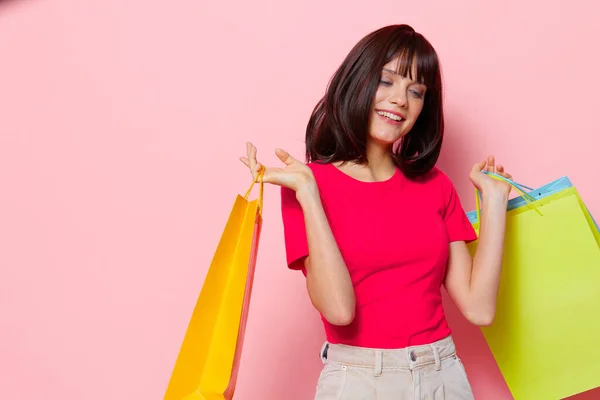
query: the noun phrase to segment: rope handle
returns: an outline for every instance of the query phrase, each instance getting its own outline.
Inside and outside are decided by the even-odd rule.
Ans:
[[[248,200],[250,194],[254,186],[258,182],[259,184],[259,188],[258,207],[257,207],[259,215],[262,215],[263,205],[264,182],[263,181],[265,171],[265,167],[261,165],[259,170],[254,178],[252,183],[250,187],[246,193],[244,197],[245,200]]]
[[[504,181],[511,185],[511,186],[528,204],[530,206],[541,216],[543,216],[538,206],[533,203],[537,200],[525,191],[527,190],[534,191],[534,189],[516,182],[512,180],[495,173],[485,171],[481,171],[494,179]],[[477,220],[480,225],[481,223],[481,195],[480,191],[476,187],[475,191],[476,199],[476,204]]]

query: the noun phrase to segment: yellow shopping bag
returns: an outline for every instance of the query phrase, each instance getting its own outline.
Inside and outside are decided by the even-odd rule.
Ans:
[[[262,223],[263,171],[261,170],[244,197],[237,196],[206,277],[190,321],[164,397],[165,400],[216,400],[231,399],[234,393],[251,292],[258,245]],[[258,180],[260,192],[257,200],[249,201],[248,197],[254,185]]]
[[[511,200],[508,210],[503,263],[495,322],[490,326],[482,328],[482,332],[514,398],[518,400],[557,400],[600,386],[600,347],[598,343],[600,328],[600,234],[598,228],[575,188],[564,177],[542,188],[525,193],[517,183],[511,182],[523,196]],[[479,228],[478,210],[469,213],[473,227]],[[478,241],[470,243],[470,250],[474,254]]]

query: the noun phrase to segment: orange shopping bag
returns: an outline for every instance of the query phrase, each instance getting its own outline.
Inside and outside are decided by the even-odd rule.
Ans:
[[[228,220],[215,253],[191,318],[163,400],[230,400],[234,393],[252,286],[258,245],[262,223],[263,177],[264,171],[261,170],[244,197],[237,196]],[[258,199],[249,202],[248,197],[253,187],[258,181],[260,190]]]

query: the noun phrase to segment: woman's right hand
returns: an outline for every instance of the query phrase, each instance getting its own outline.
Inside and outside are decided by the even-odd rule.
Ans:
[[[353,284],[347,267],[335,240],[320,198],[316,181],[310,167],[292,157],[285,151],[278,149],[274,152],[285,166],[281,168],[263,168],[256,158],[256,148],[249,142],[247,148],[247,157],[239,158],[251,171],[254,179],[261,169],[264,171],[263,181],[293,190],[303,213],[308,251],[307,256],[296,261],[298,267],[303,267],[306,272],[306,286],[312,303],[328,322],[337,325],[347,325],[354,319],[356,304]]]
[[[277,156],[285,165],[283,168],[271,167],[264,169],[263,182],[282,186],[293,190],[297,193],[307,188],[312,188],[316,187],[314,176],[311,169],[305,164],[294,158],[284,150],[278,149],[275,152]],[[262,166],[256,159],[257,148],[251,143],[247,143],[247,157],[241,157],[240,159],[249,169],[254,179]]]

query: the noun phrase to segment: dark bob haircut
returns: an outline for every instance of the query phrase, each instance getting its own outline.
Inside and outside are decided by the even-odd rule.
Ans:
[[[414,178],[424,175],[433,168],[437,161],[441,150],[444,128],[441,74],[438,57],[433,47],[423,36],[407,25],[392,25],[377,30],[369,34],[357,43],[332,77],[325,95],[317,104],[308,123],[306,131],[306,162],[318,162],[325,163],[353,161],[366,164],[366,144],[373,100],[378,87],[384,65],[398,57],[400,58],[398,74],[412,78],[413,62],[416,66],[416,80],[427,86],[423,109],[415,124],[408,134],[392,149],[394,161],[407,177]]]

